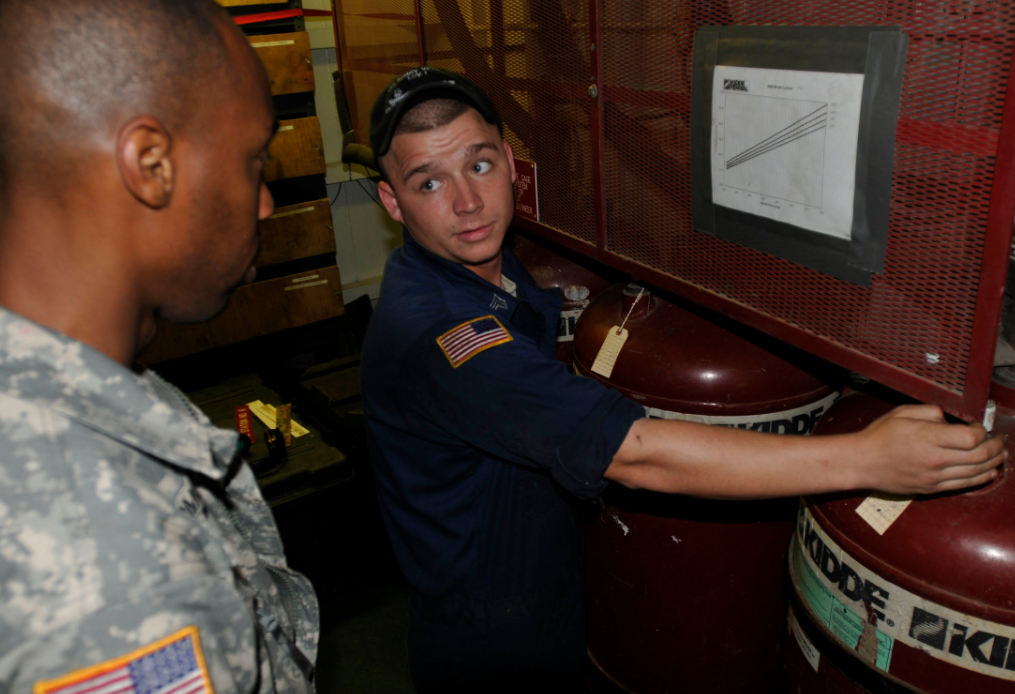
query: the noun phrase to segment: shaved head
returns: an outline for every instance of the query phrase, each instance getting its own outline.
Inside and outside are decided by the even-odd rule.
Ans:
[[[108,138],[120,124],[135,114],[152,115],[173,131],[185,126],[198,105],[188,102],[187,95],[206,93],[202,83],[216,80],[229,63],[228,52],[216,24],[229,16],[210,0],[0,0],[0,139],[0,192],[17,177],[27,183],[51,183],[54,175],[68,174],[75,163],[74,152],[95,138]]]
[[[154,333],[156,316],[179,322],[205,321],[223,310],[234,288],[254,279],[258,244],[257,223],[272,214],[273,199],[261,176],[276,125],[268,76],[256,53],[229,15],[211,0],[0,0],[0,306],[88,345],[127,365]]]
[[[441,127],[452,122],[472,107],[463,101],[445,98],[433,98],[417,104],[405,112],[399,120],[391,138],[400,134],[423,132]],[[387,181],[387,176],[384,170],[384,161],[388,155],[386,154],[376,160],[383,178]]]

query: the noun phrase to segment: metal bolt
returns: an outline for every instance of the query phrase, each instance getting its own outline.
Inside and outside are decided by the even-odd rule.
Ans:
[[[594,84],[589,86],[588,93],[591,98],[596,98],[598,95],[598,87]]]

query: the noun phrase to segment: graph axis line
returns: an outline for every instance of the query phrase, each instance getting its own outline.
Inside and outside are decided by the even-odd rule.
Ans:
[[[826,109],[823,118],[823,125],[779,144],[759,154],[737,163],[734,168],[740,163],[745,163],[756,157],[814,133],[824,131],[827,127],[829,102],[770,95],[736,94],[738,98],[748,97],[760,99],[807,104],[815,108],[811,112],[800,117],[790,125],[754,144],[737,155],[739,157],[749,150],[788,130],[792,130],[795,126],[817,112]],[[803,208],[824,211],[824,185],[820,185],[817,191],[817,198],[818,204],[813,204],[800,200],[787,198],[769,193],[765,193],[731,184],[726,181],[726,175],[729,169],[723,161],[722,173],[724,178],[719,184],[724,188],[739,191],[758,196],[760,200],[769,199],[799,205]],[[728,104],[729,93],[724,93],[724,128],[728,126],[729,115]],[[825,147],[819,147],[820,167],[823,172],[826,155]]]

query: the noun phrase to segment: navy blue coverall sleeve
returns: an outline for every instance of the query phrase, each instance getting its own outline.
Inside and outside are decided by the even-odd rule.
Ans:
[[[635,402],[593,380],[572,375],[562,363],[545,355],[534,341],[505,322],[499,321],[511,339],[477,352],[455,365],[439,341],[440,337],[480,315],[459,315],[433,326],[408,351],[399,379],[405,388],[401,402],[403,419],[411,428],[416,421],[421,431],[434,426],[493,457],[519,465],[546,469],[561,486],[580,499],[594,499],[606,486],[603,475],[634,421],[645,416],[644,409]]]

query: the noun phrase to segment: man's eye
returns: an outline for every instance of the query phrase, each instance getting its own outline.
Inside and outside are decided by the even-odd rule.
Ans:
[[[492,163],[485,161],[474,163],[473,169],[474,173],[481,174],[485,173],[492,168]]]
[[[434,179],[428,179],[422,183],[420,189],[425,192],[431,192],[436,190],[440,187],[440,183]]]

